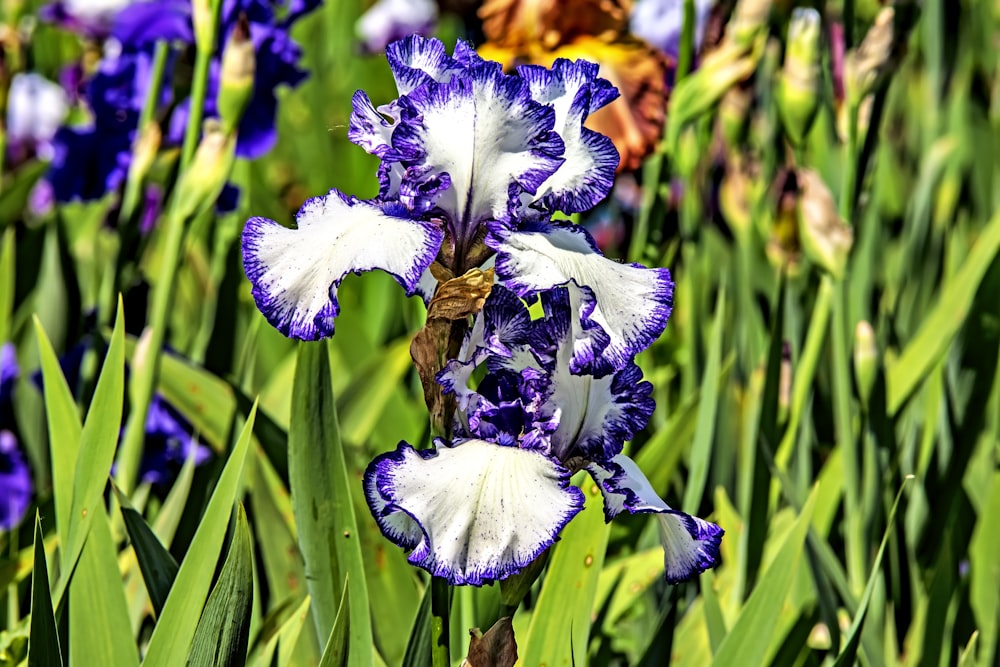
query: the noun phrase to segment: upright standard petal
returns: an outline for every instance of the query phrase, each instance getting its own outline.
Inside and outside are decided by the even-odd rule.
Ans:
[[[533,100],[526,82],[518,77],[503,74],[498,64],[481,62],[470,65],[465,72],[444,83],[432,81],[400,98],[397,103],[406,119],[398,125],[392,135],[393,151],[405,160],[407,170],[402,189],[421,193],[430,188],[436,195],[434,204],[443,212],[453,238],[460,248],[470,244],[484,221],[508,218],[512,197],[524,191],[531,193],[562,165],[563,141],[553,130],[554,110]]]
[[[439,40],[432,38],[425,38],[418,35],[411,35],[403,39],[393,42],[386,47],[386,56],[400,95],[407,95],[416,88],[432,81],[447,82],[453,74],[464,69],[463,64],[449,56],[443,43]]]
[[[244,230],[242,244],[245,271],[253,286],[252,293],[259,309],[273,326],[287,336],[304,340],[315,340],[334,334],[334,317],[340,312],[336,294],[338,285],[347,274],[379,269],[391,274],[412,295],[422,273],[434,260],[443,238],[441,230],[431,223],[409,219],[401,206],[382,206],[348,197],[334,189],[327,195],[309,200],[297,214],[297,229],[289,229],[267,218],[251,217]]]
[[[405,443],[372,461],[365,474],[364,487],[368,504],[383,534],[402,548],[412,550],[407,560],[454,585],[480,585],[508,577],[526,567],[552,544],[565,524],[583,508],[584,498],[579,489],[569,484],[569,471],[540,453],[480,440],[465,440],[448,447],[439,440],[434,450],[417,451]]]
[[[583,126],[588,116],[617,98],[619,92],[607,81],[598,77],[598,65],[589,62],[557,59],[551,70],[537,65],[526,65],[518,68],[518,74],[528,82],[532,97],[540,103],[552,106],[555,112],[555,128],[565,143],[564,162],[560,168],[546,179],[533,196],[523,194],[521,203],[549,212],[557,210],[570,213],[588,210],[604,199],[611,190],[619,160],[618,152],[610,138]]]
[[[531,297],[546,289],[569,285],[572,299],[579,298],[580,327],[575,332],[574,351],[570,366],[572,372],[602,375],[623,368],[663,332],[672,309],[673,285],[668,269],[649,269],[638,264],[622,264],[604,257],[587,231],[579,226],[555,221],[548,224],[532,223],[517,231],[504,224],[493,224],[485,243],[497,251],[496,270],[498,277],[504,285],[522,297]],[[571,281],[580,289],[574,290]]]
[[[718,565],[720,558],[720,546],[724,530],[717,525],[671,508],[659,497],[635,462],[623,455],[619,455],[607,463],[588,465],[587,470],[598,484],[604,496],[606,520],[610,521],[624,511],[632,513],[652,513],[657,515],[659,531],[664,552],[664,562],[666,578],[669,583],[679,583],[690,579],[705,571]]]

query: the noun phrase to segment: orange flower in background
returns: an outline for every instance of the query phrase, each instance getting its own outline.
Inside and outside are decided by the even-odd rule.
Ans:
[[[674,62],[627,31],[632,0],[486,0],[479,12],[487,42],[478,49],[483,58],[499,61],[508,69],[520,64],[532,63],[550,67],[557,58],[583,59],[595,62],[600,66],[600,74],[619,89],[621,97],[591,116],[585,125],[610,137],[621,155],[618,171],[637,169],[644,158],[654,150],[662,135],[668,92],[666,78]]]

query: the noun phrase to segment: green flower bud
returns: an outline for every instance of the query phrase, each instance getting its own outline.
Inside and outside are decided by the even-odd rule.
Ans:
[[[772,0],[738,0],[727,27],[725,37],[743,48],[748,48],[756,40],[759,35],[766,33],[772,6]]]
[[[820,14],[813,8],[797,8],[793,13],[788,32],[788,40],[784,65],[777,82],[776,99],[779,113],[787,135],[794,144],[801,144],[811,128],[819,106],[821,19]]]
[[[161,143],[162,135],[161,128],[157,122],[151,120],[139,131],[133,144],[132,159],[129,169],[129,180],[139,184],[149,172],[158,154]]]
[[[223,132],[219,122],[213,119],[205,120],[202,139],[191,164],[182,174],[178,182],[176,194],[177,199],[176,212],[184,220],[191,219],[215,203],[229,176],[235,157],[235,135]]]
[[[864,408],[870,405],[870,400],[876,379],[878,367],[878,350],[874,332],[870,324],[863,320],[856,325],[853,354],[853,363],[855,379],[858,395]]]
[[[851,228],[841,220],[831,193],[816,171],[801,168],[797,173],[797,180],[800,191],[798,205],[798,214],[799,239],[806,256],[812,261],[836,278],[842,278],[845,271],[848,257],[853,244],[853,233]]]
[[[241,120],[253,94],[256,61],[253,43],[250,39],[249,26],[246,16],[241,14],[226,44],[222,58],[220,80],[220,88],[218,96],[218,108],[223,130],[227,135],[233,133]]]
[[[725,93],[720,102],[718,112],[718,127],[724,142],[731,149],[739,148],[746,140],[749,115],[753,100],[752,91],[746,87],[735,86]]]
[[[212,52],[215,47],[215,38],[218,22],[218,15],[222,0],[192,0],[192,20],[194,31],[196,47],[199,51]]]

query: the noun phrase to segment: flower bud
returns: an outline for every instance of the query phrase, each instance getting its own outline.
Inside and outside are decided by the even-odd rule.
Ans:
[[[254,45],[250,39],[249,24],[245,15],[241,14],[226,44],[222,57],[218,103],[218,111],[221,119],[223,131],[227,134],[233,133],[241,120],[253,94],[256,63]]]
[[[192,20],[194,31],[196,47],[200,51],[210,52],[214,50],[218,14],[217,7],[212,7],[217,0],[192,0]]]
[[[159,124],[152,119],[142,128],[138,132],[133,144],[132,159],[129,169],[129,180],[135,183],[141,183],[148,173],[156,158],[161,144],[162,134]]]
[[[761,34],[766,32],[772,5],[772,0],[738,0],[733,12],[726,31],[726,39],[734,42],[743,48],[747,48]]]
[[[853,244],[853,233],[850,227],[841,220],[831,193],[816,171],[801,169],[796,173],[800,192],[798,209],[799,237],[806,256],[836,278],[842,278],[845,270],[848,257]]]
[[[744,143],[746,138],[749,115],[753,99],[752,91],[748,88],[743,86],[735,86],[727,91],[723,96],[720,102],[718,112],[718,129],[727,147],[731,149],[736,149]]]
[[[783,68],[777,80],[776,103],[787,135],[794,144],[801,144],[811,128],[819,105],[821,16],[814,8],[797,8],[793,13],[788,32],[787,48]]]
[[[885,78],[886,74],[894,69],[903,56],[909,32],[916,20],[917,8],[901,4],[896,7],[890,6],[883,8],[877,16],[874,23],[858,47],[847,55],[845,62],[845,86],[848,99],[854,104],[877,89]]]
[[[862,405],[866,410],[870,404],[870,400],[877,376],[878,350],[873,329],[867,321],[862,320],[856,325],[853,354],[853,361],[854,373],[857,391]]]
[[[183,220],[192,218],[215,203],[229,176],[235,157],[235,135],[224,133],[219,122],[213,119],[205,120],[202,139],[191,164],[183,173],[177,185],[177,212]]]

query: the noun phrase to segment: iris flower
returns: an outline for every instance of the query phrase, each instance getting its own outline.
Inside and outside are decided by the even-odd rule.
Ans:
[[[250,218],[243,234],[244,265],[257,306],[275,328],[290,337],[309,341],[333,335],[339,307],[336,288],[347,274],[380,269],[392,274],[408,293],[430,298],[437,284],[428,269],[435,260],[456,276],[494,262],[498,282],[525,299],[573,280],[581,288],[580,333],[572,360],[574,370],[606,372],[620,368],[663,332],[672,306],[672,284],[668,270],[619,263],[604,257],[582,226],[549,222],[554,211],[572,213],[589,209],[608,194],[618,157],[611,140],[582,126],[586,117],[618,96],[590,62],[558,60],[551,69],[526,65],[510,76],[496,63],[483,60],[462,41],[451,58],[440,41],[412,36],[388,46],[387,54],[400,97],[377,109],[363,91],[356,92],[348,137],[381,160],[379,197],[363,201],[335,190],[306,202],[298,214],[294,230],[267,218]]]
[[[400,97],[376,108],[362,90],[355,93],[349,138],[380,159],[380,195],[367,202],[334,190],[304,204],[292,229],[260,216],[249,220],[243,234],[244,264],[258,308],[284,335],[309,341],[333,335],[339,307],[336,288],[347,274],[380,269],[392,274],[408,293],[433,297],[439,276],[494,269],[496,282],[459,355],[436,378],[457,401],[455,440],[420,453],[405,443],[371,463],[365,478],[367,502],[386,537],[412,552],[409,561],[455,584],[480,584],[514,574],[545,550],[584,502],[581,492],[569,483],[570,474],[586,467],[604,491],[608,519],[624,511],[659,514],[663,525],[667,579],[680,582],[716,564],[722,529],[670,509],[653,491],[634,463],[621,454],[624,441],[645,425],[654,406],[633,358],[661,334],[671,312],[673,285],[668,271],[605,259],[586,230],[552,215],[589,210],[609,193],[619,157],[609,138],[583,127],[588,115],[618,97],[591,62],[557,60],[551,69],[525,65],[508,75],[460,41],[451,57],[440,41],[412,36],[388,46],[386,54]],[[541,299],[547,318],[532,323],[522,299]],[[479,365],[490,371],[474,393],[466,384]]]
[[[437,376],[444,388],[458,397],[454,442],[436,441],[434,449],[419,451],[405,443],[373,460],[365,475],[365,495],[383,535],[410,552],[408,561],[454,584],[479,585],[517,573],[553,544],[562,528],[584,505],[584,495],[569,479],[576,472],[585,468],[602,491],[607,521],[624,512],[657,515],[668,583],[684,582],[718,563],[722,530],[716,525],[672,509],[658,496],[635,462],[622,454],[623,443],[645,426],[654,408],[650,385],[634,362],[605,377],[570,372],[574,344],[582,332],[575,314],[579,289],[572,285],[541,294],[545,317],[532,321],[523,302],[507,289],[495,286],[466,341],[461,354]],[[478,366],[489,371],[474,391],[466,386]]]

